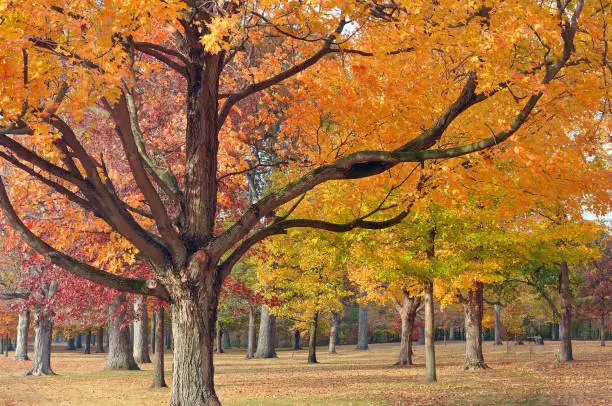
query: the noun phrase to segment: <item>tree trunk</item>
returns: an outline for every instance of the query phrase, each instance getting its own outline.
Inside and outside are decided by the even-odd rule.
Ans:
[[[136,317],[134,321],[134,335],[133,354],[134,358],[137,363],[152,363],[149,354],[148,319],[147,304],[146,297],[139,295],[135,297],[134,310]]]
[[[215,344],[216,352],[220,354],[220,353],[224,353],[223,342],[222,340],[223,332],[220,325],[217,320],[215,332],[216,332],[216,337]]]
[[[82,334],[78,334],[75,339],[75,349],[81,349],[82,347]]]
[[[503,344],[501,336],[502,325],[501,320],[501,307],[499,304],[495,304],[494,306],[493,304],[495,314],[494,329],[495,340],[494,343],[496,345],[501,345]]]
[[[110,370],[138,370],[139,368],[134,358],[130,342],[129,328],[126,326],[121,326],[125,317],[126,309],[126,300],[124,295],[120,295],[112,301],[109,307],[109,311],[110,319],[108,332],[109,336],[109,353],[106,368]]]
[[[368,350],[368,306],[359,306],[358,332],[358,339],[357,350]]]
[[[223,332],[223,348],[225,349],[229,349],[232,347],[231,343],[231,339],[229,331],[225,330]]]
[[[482,351],[482,328],[483,306],[483,296],[484,284],[481,282],[474,282],[474,289],[470,290],[463,301],[463,305],[465,318],[465,332],[466,336],[465,359],[463,368],[467,370],[483,369],[487,368]]]
[[[250,359],[254,357],[255,349],[255,340],[256,318],[256,309],[254,306],[250,306],[249,311],[249,322],[248,329],[247,348],[246,359]]]
[[[91,352],[91,347],[92,335],[91,330],[89,330],[86,335],[85,338],[85,345],[84,354],[90,354]]]
[[[41,376],[42,375],[54,375],[50,365],[50,360],[52,336],[52,328],[53,324],[49,316],[42,310],[35,311],[33,316],[34,320],[35,337],[34,346],[34,351],[31,369],[27,373],[27,375]]]
[[[328,354],[336,354],[336,347],[338,336],[338,332],[341,320],[341,313],[338,311],[332,311],[332,322],[330,328],[330,334]]]
[[[151,351],[154,355],[155,354],[156,350],[156,335],[157,327],[156,322],[157,324],[156,312],[152,313],[152,322],[150,338],[151,342],[150,343]]]
[[[557,323],[553,323],[551,328],[552,330],[552,340],[555,340],[555,342],[558,338],[558,334],[559,328]]]
[[[411,296],[408,292],[404,290],[401,306],[398,304],[398,310],[400,314],[401,322],[401,341],[398,361],[395,365],[413,365],[412,337],[417,311],[421,301],[420,297]]]
[[[270,313],[266,306],[261,306],[261,312],[260,325],[257,349],[255,354],[255,358],[274,358],[277,356],[275,351],[276,335],[276,317]]]
[[[97,330],[96,347],[96,352],[99,353],[104,353],[104,328],[100,326]]]
[[[311,364],[317,363],[316,352],[317,329],[318,325],[318,312],[314,312],[311,324],[309,338],[309,346],[308,363]]]
[[[22,310],[19,315],[18,327],[17,331],[16,344],[14,358],[16,360],[24,361],[29,360],[27,353],[28,337],[28,333],[30,321],[30,310]]]
[[[75,344],[75,338],[73,337],[69,337],[67,341],[67,345],[66,350],[70,350],[71,351],[76,349]]]
[[[4,338],[5,344],[4,353],[5,357],[8,357],[10,346],[10,340],[7,332],[6,336],[5,340]]]
[[[569,270],[567,262],[563,262],[559,265],[560,269],[560,284],[561,304],[562,328],[560,331],[561,346],[560,353],[560,362],[568,362],[573,360],[572,347],[572,330],[572,296],[570,287]]]
[[[195,289],[188,291],[181,287],[179,291],[173,293],[172,318],[174,345],[173,372],[172,387],[169,406],[185,406],[220,405],[214,387],[213,347],[218,300],[218,292],[206,293]],[[208,277],[214,277],[215,272],[208,272]],[[214,287],[214,283],[202,285]]]
[[[455,339],[455,331],[454,327],[450,327],[449,330],[449,341],[454,341]]]
[[[299,329],[295,329],[294,332],[293,350],[299,350],[302,348],[300,339],[301,337],[301,333]]]
[[[424,317],[425,341],[425,353],[426,375],[426,382],[434,382],[437,380],[436,373],[435,348],[434,337],[435,330],[434,325],[434,308],[433,285],[433,281],[426,281],[424,284],[424,295],[425,313]]]
[[[155,328],[154,334],[151,336],[156,337],[154,343],[157,347],[154,352],[155,358],[153,368],[153,381],[151,387],[154,388],[158,388],[167,387],[164,375],[164,349],[163,345],[164,329],[164,309],[161,305],[154,315],[153,324]]]
[[[600,320],[599,336],[600,340],[600,346],[604,347],[605,345],[606,347],[605,338],[605,314],[602,314]]]
[[[173,327],[172,329],[173,321],[166,326],[167,328],[164,329],[165,333],[165,341],[166,349],[171,351],[172,347]]]

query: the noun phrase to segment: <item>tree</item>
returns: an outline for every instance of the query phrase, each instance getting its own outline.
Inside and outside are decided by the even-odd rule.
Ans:
[[[382,228],[407,216],[403,208],[390,220],[377,222],[369,214],[342,225],[307,219],[291,219],[286,215],[261,223],[265,218],[314,187],[328,181],[365,178],[385,172],[403,163],[461,156],[497,146],[519,132],[528,120],[538,121],[535,108],[556,95],[545,90],[564,85],[555,78],[594,72],[587,65],[591,41],[574,41],[583,13],[585,30],[597,39],[602,11],[581,1],[558,2],[556,9],[526,1],[500,2],[491,7],[435,2],[408,8],[371,2],[352,4],[336,2],[313,7],[308,3],[278,7],[256,1],[237,8],[234,3],[155,1],[143,12],[141,3],[127,0],[116,3],[3,4],[2,64],[2,125],[0,141],[4,163],[31,176],[50,197],[59,194],[80,208],[72,212],[104,223],[154,265],[155,276],[148,281],[105,272],[84,258],[76,258],[53,241],[45,241],[22,218],[30,201],[15,199],[13,173],[1,176],[0,201],[6,220],[39,254],[76,275],[127,293],[151,295],[172,302],[176,362],[170,404],[219,404],[213,386],[212,345],[221,285],[236,263],[256,242],[298,226],[344,231],[356,228]],[[235,107],[261,92],[277,101],[285,96],[276,91],[282,82],[296,109],[303,90],[315,86],[329,91],[313,93],[316,100],[337,104],[347,74],[339,58],[344,56],[356,83],[368,93],[380,94],[373,77],[403,78],[411,86],[421,82],[423,73],[429,86],[414,86],[415,100],[436,100],[416,109],[421,118],[403,129],[403,124],[414,117],[402,114],[380,134],[390,137],[380,144],[362,128],[338,149],[338,138],[327,135],[323,144],[332,154],[294,173],[298,177],[244,210],[230,205],[241,181],[225,182],[229,176],[238,179],[251,169],[240,160],[242,118]],[[153,77],[159,70],[174,73],[169,97],[154,105],[181,130],[180,159],[149,154],[162,132],[142,134],[142,116],[156,109],[138,108],[139,100],[156,100],[157,86],[139,86],[140,76]],[[443,137],[448,130],[481,115],[483,110],[503,128],[490,134],[485,127],[471,137]],[[285,130],[297,129],[281,144],[286,150],[300,142],[316,146],[315,134],[297,130],[299,120],[286,118]],[[107,130],[107,136],[91,139],[81,131],[88,120]],[[354,92],[345,93],[348,110],[368,112]],[[120,143],[124,151],[123,159],[110,161],[103,156]],[[141,209],[121,198],[141,195],[146,203]],[[246,49],[259,49],[256,73],[251,60]],[[592,103],[570,117],[593,115]],[[335,74],[321,75],[309,68],[315,65]],[[418,73],[409,82],[401,66]],[[117,138],[109,138],[110,125],[116,128]],[[440,61],[466,61],[452,67]],[[281,35],[281,41],[269,41],[268,35]],[[515,97],[513,86],[519,87],[524,96]],[[380,107],[382,103],[379,96],[368,99]],[[131,176],[117,179],[126,167]],[[388,100],[399,99],[390,88]],[[366,115],[355,123],[371,122]],[[508,47],[508,37],[519,47]]]

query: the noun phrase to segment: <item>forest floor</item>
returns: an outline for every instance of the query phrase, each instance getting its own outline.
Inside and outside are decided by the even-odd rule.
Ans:
[[[564,364],[553,363],[557,343],[547,341],[543,347],[531,344],[494,346],[491,342],[484,342],[485,358],[491,369],[473,372],[460,371],[464,346],[462,342],[437,343],[438,383],[425,385],[423,346],[415,345],[415,366],[406,368],[393,365],[399,348],[399,344],[374,344],[366,351],[356,351],[353,346],[339,346],[337,355],[328,355],[323,347],[318,349],[319,365],[306,365],[307,351],[279,351],[278,359],[246,360],[242,349],[233,349],[215,358],[217,392],[224,405],[484,405],[612,405],[612,346],[600,347],[597,341],[576,341],[574,345],[575,362]],[[52,354],[52,367],[58,375],[50,377],[27,377],[22,375],[29,368],[29,362],[20,362],[0,356],[0,405],[163,405],[167,403],[169,389],[148,390],[151,380],[151,364],[144,364],[141,371],[105,371],[105,354],[86,355],[66,351]],[[167,383],[171,381],[171,354],[167,353]]]

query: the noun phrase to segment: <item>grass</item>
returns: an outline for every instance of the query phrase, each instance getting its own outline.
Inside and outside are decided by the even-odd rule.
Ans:
[[[374,344],[369,351],[356,351],[353,346],[339,346],[337,355],[328,355],[323,347],[319,349],[319,365],[306,365],[307,351],[280,351],[278,360],[245,360],[243,351],[235,349],[215,358],[217,393],[225,405],[438,405],[612,405],[612,347],[599,347],[599,342],[574,342],[575,361],[567,364],[553,363],[553,354],[559,345],[548,341],[543,347],[531,344],[494,346],[489,341],[484,344],[485,359],[492,368],[486,371],[466,372],[458,370],[462,362],[463,342],[438,343],[436,350],[438,365],[438,383],[424,384],[424,355],[422,346],[415,346],[415,367],[393,366],[399,344]],[[24,377],[29,364],[0,356],[0,405],[163,405],[167,403],[169,389],[150,390],[151,364],[144,364],[141,371],[104,371],[105,355],[85,355],[73,352],[55,352],[52,357],[52,366],[58,375],[51,377]],[[170,370],[171,353],[165,357]],[[167,370],[167,383],[171,382],[171,372]]]

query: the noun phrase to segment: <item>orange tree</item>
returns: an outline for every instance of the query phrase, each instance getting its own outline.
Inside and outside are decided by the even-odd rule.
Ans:
[[[387,221],[373,218],[382,205],[343,224],[290,217],[293,200],[326,181],[353,179],[359,187],[367,184],[361,179],[376,176],[378,180],[402,171],[403,163],[452,158],[494,147],[514,136],[524,141],[555,143],[559,132],[545,135],[548,112],[566,107],[554,124],[591,120],[601,112],[608,72],[605,7],[580,0],[540,3],[523,0],[464,3],[448,0],[433,2],[324,1],[318,4],[291,1],[233,2],[158,0],[146,3],[132,0],[2,3],[0,22],[0,147],[4,164],[23,171],[48,190],[48,202],[102,223],[153,265],[156,275],[145,281],[108,272],[34,232],[37,219],[25,215],[32,202],[20,197],[14,171],[2,170],[0,202],[7,222],[38,252],[75,275],[121,291],[156,296],[172,303],[175,340],[174,373],[170,404],[219,404],[213,385],[212,340],[221,285],[239,259],[257,242],[295,227],[320,228],[338,232],[359,228],[382,228],[400,221],[410,210],[399,206]],[[244,184],[250,170],[274,164],[287,171],[289,180],[247,208]],[[123,192],[127,189],[144,204],[138,208]],[[95,128],[103,129],[102,135],[92,135]]]

